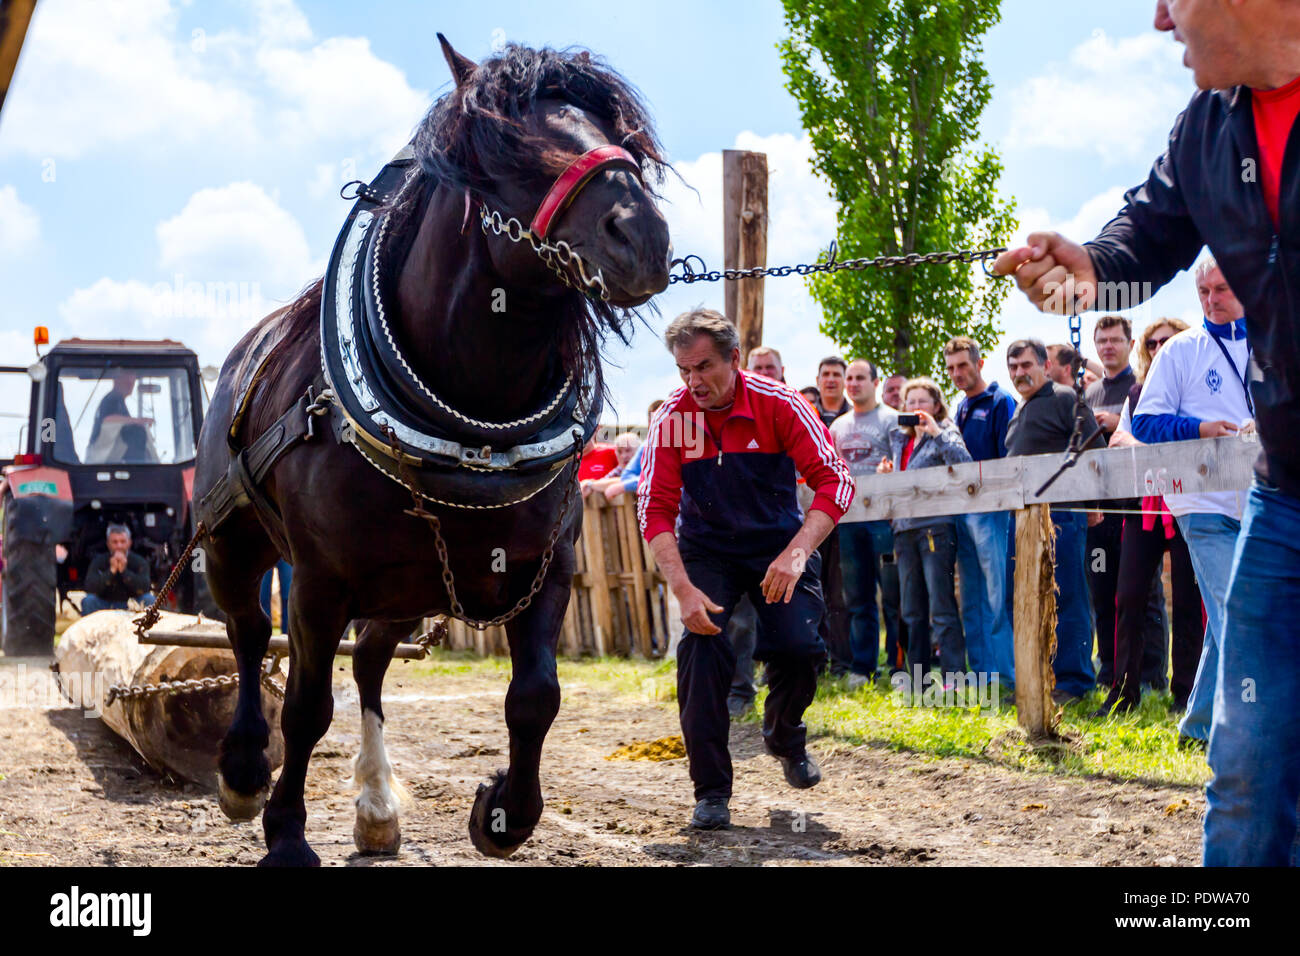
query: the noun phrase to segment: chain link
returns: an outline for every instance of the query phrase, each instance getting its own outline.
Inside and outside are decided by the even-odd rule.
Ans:
[[[575,466],[575,478],[569,482],[558,518],[550,533],[538,571],[527,594],[518,601],[512,609],[490,620],[479,620],[468,617],[455,592],[454,576],[450,567],[447,548],[440,531],[440,522],[437,516],[426,509],[392,426],[384,426],[383,431],[389,441],[391,454],[397,462],[401,482],[412,495],[413,507],[405,510],[405,514],[424,519],[434,534],[436,552],[442,568],[442,579],[448,594],[452,615],[476,630],[504,624],[524,611],[542,587],[553,556],[554,548],[577,487],[576,472],[581,456],[583,442],[580,435],[575,436],[575,449],[571,458],[561,467]]]
[[[121,701],[162,696],[177,696],[239,686],[239,677],[238,673],[217,676],[132,685],[119,684],[108,687],[105,706]],[[261,685],[280,701],[284,701],[284,688],[271,677],[278,659],[272,659],[261,675]]]
[[[669,284],[724,280],[731,281],[767,277],[783,277],[793,274],[801,276],[842,271],[860,271],[870,268],[912,267],[920,264],[983,263],[1005,252],[1005,247],[981,250],[961,250],[921,254],[915,253],[898,256],[883,256],[836,261],[833,243],[828,262],[743,269],[706,270],[702,259],[695,255],[673,260],[670,267],[680,265],[683,272],[669,276]],[[690,263],[691,258],[699,261],[702,270],[696,271]]]
[[[136,626],[135,632],[138,638],[143,638],[146,632],[156,624],[161,614],[161,607],[173,589],[190,556],[200,540],[207,534],[206,524],[201,521],[192,537],[175,564],[164,584],[156,596],[153,604],[146,608],[143,616],[132,621]]]
[[[480,204],[480,221],[483,232],[505,237],[513,243],[527,241],[534,251],[557,275],[565,285],[588,294],[595,290],[602,301],[608,301],[609,293],[600,270],[589,276],[584,259],[564,239],[553,243],[538,237],[523,225],[515,216],[505,220],[498,211],[488,209],[487,204]],[[569,268],[576,270],[579,285],[575,285]]]

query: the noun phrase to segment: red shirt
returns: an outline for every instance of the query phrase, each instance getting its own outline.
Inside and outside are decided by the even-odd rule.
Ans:
[[[906,470],[915,447],[915,434],[907,440],[901,454],[901,470]]]
[[[597,443],[591,450],[582,457],[578,476],[579,480],[594,479],[605,477],[613,470],[618,467],[617,455],[613,444],[603,443]]]
[[[1279,195],[1283,161],[1288,139],[1297,116],[1300,112],[1300,77],[1283,86],[1272,90],[1252,90],[1252,106],[1260,155],[1260,184],[1275,226],[1279,220]]]

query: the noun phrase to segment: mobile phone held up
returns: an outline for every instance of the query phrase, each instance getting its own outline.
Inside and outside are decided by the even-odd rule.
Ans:
[[[914,413],[899,413],[897,420],[899,427],[917,427],[921,422],[921,415]]]

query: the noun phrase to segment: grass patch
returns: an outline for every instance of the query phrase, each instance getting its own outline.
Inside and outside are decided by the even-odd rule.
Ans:
[[[1177,746],[1177,720],[1170,712],[1171,694],[1147,692],[1137,713],[1097,719],[1091,716],[1101,705],[1106,694],[1100,689],[1064,709],[1060,726],[1066,741],[1062,746],[1030,746],[1018,727],[1014,705],[1008,700],[999,710],[981,711],[973,689],[962,707],[909,706],[883,679],[873,686],[849,692],[846,679],[823,679],[805,716],[810,732],[847,746],[870,745],[936,757],[973,759],[1028,772],[1094,776],[1167,785],[1202,787],[1211,776],[1202,751]],[[621,696],[650,700],[669,706],[677,699],[675,662],[607,657],[558,660],[558,670],[562,688],[579,683]],[[509,678],[511,662],[506,657],[479,658],[470,652],[436,649],[426,661],[408,663],[399,673],[430,675],[479,675]],[[767,690],[759,688],[758,709],[744,720],[759,723]]]

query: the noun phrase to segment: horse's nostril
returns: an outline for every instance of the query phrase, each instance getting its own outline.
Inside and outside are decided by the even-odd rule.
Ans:
[[[605,214],[600,225],[605,237],[616,244],[632,246],[632,239],[627,228],[627,221],[632,217],[625,211],[616,207]]]

